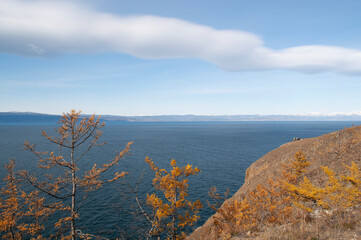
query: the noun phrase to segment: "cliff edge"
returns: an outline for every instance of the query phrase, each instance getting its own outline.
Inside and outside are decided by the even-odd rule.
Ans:
[[[352,161],[360,165],[361,161],[361,126],[356,126],[327,134],[318,137],[289,142],[266,154],[255,162],[247,169],[245,181],[243,185],[231,198],[226,201],[231,201],[242,198],[248,192],[254,190],[257,185],[265,183],[270,178],[274,178],[279,172],[283,165],[289,163],[293,158],[295,153],[302,151],[305,155],[307,159],[311,164],[306,174],[309,179],[316,183],[322,184],[327,179],[320,166],[326,166],[331,168],[336,174],[345,174],[347,170],[344,165],[350,165]],[[196,229],[186,240],[203,240],[216,239],[214,232],[214,221],[218,213],[208,219],[204,225]]]

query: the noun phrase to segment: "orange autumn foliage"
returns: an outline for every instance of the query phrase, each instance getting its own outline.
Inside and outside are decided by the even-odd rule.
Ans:
[[[115,157],[107,163],[100,165],[95,164],[88,170],[80,168],[79,161],[84,160],[85,155],[94,147],[103,145],[105,143],[98,143],[102,134],[101,128],[105,126],[100,121],[100,117],[91,116],[83,118],[80,115],[80,111],[71,110],[70,113],[63,114],[56,130],[57,136],[51,136],[43,131],[42,134],[45,138],[60,149],[58,154],[51,152],[43,152],[37,151],[35,146],[25,141],[25,149],[31,151],[38,159],[39,163],[39,167],[54,174],[53,168],[58,168],[59,176],[54,176],[50,174],[45,175],[47,179],[41,182],[36,176],[30,174],[26,171],[21,172],[21,176],[41,192],[51,197],[61,206],[56,210],[61,210],[67,212],[67,216],[61,218],[55,223],[55,227],[59,229],[66,226],[70,231],[69,236],[62,236],[73,240],[77,238],[77,232],[76,219],[79,218],[79,208],[81,207],[89,192],[94,191],[103,186],[103,184],[114,181],[126,175],[126,172],[116,172],[111,179],[105,179],[101,178],[102,174],[113,167],[117,165],[119,161],[129,153],[132,142],[129,142],[121,152],[117,153]],[[82,192],[82,196],[79,200],[79,192]]]
[[[255,231],[261,226],[271,224],[283,224],[287,222],[294,211],[292,198],[289,194],[284,185],[284,181],[289,182],[297,182],[299,178],[309,164],[302,152],[295,153],[294,159],[287,165],[285,165],[280,177],[274,180],[269,179],[266,185],[257,185],[255,190],[248,192],[244,198],[238,200],[234,200],[226,202],[223,207],[218,209],[219,214],[215,219],[215,235],[225,239],[231,238],[231,236],[235,233],[251,231]]]
[[[267,185],[258,185],[255,190],[247,193],[245,197],[239,200],[234,200],[226,202],[218,211],[219,215],[216,215],[215,224],[215,235],[224,239],[230,238],[235,234],[243,233],[249,231],[257,231],[264,226],[271,224],[284,224],[292,222],[305,215],[298,210],[302,209],[305,214],[314,213],[323,209],[342,211],[346,211],[355,207],[357,208],[361,203],[361,169],[356,163],[352,162],[350,166],[344,166],[349,170],[349,174],[337,176],[334,171],[327,167],[321,167],[328,178],[324,185],[317,185],[313,183],[306,176],[302,177],[303,174],[307,173],[307,168],[310,164],[302,152],[299,152],[294,155],[294,159],[288,164],[283,166],[283,169],[278,177],[274,180],[270,179]],[[298,213],[302,215],[292,215]]]
[[[195,175],[201,171],[196,167],[194,168],[189,164],[183,167],[178,167],[174,159],[170,162],[171,167],[170,171],[157,167],[151,159],[147,157],[145,160],[155,173],[155,177],[153,180],[153,184],[156,190],[160,191],[163,196],[161,197],[155,194],[147,195],[147,204],[153,209],[154,215],[152,221],[151,219],[152,227],[150,233],[151,236],[165,234],[168,239],[184,239],[186,235],[186,228],[193,225],[199,218],[199,210],[203,207],[200,200],[193,202],[187,199],[188,193],[188,176]]]
[[[357,206],[361,204],[361,171],[359,166],[355,163],[351,161],[351,166],[344,166],[349,169],[349,174],[337,176],[332,170],[327,167],[321,167],[327,176],[327,182],[322,186],[318,186],[314,184],[305,176],[301,182],[295,184],[287,183],[285,185],[290,194],[295,200],[296,205],[310,212],[314,211],[318,208],[325,209],[345,209]]]
[[[6,186],[0,190],[0,233],[3,239],[43,239],[41,233],[44,229],[42,221],[54,212],[56,208],[61,207],[56,204],[45,204],[43,197],[39,197],[39,191],[33,191],[28,194],[21,190],[20,180],[16,177],[15,168],[15,161],[11,159],[5,167],[7,171],[7,175],[4,179]]]

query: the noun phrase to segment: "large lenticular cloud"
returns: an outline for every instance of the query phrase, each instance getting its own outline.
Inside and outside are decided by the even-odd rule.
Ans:
[[[266,48],[260,38],[254,34],[235,30],[217,30],[210,27],[192,23],[177,19],[152,16],[143,16],[123,17],[94,11],[69,2],[18,0],[0,0],[0,52],[21,55],[44,56],[67,53],[90,53],[113,52],[124,53],[141,58],[152,59],[177,58],[198,58],[212,63],[223,69],[232,71],[251,70],[284,69],[305,72],[326,72],[330,71],[346,74],[356,74],[361,73],[361,51],[356,49],[350,49],[328,46],[301,46],[276,50]]]

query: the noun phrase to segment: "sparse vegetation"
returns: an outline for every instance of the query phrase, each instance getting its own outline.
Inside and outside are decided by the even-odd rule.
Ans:
[[[302,152],[298,152],[290,163],[285,166],[279,178],[274,180],[270,179],[266,185],[257,185],[256,189],[250,192],[243,198],[239,200],[231,200],[227,202],[218,211],[219,215],[215,218],[215,238],[228,239],[234,236],[246,236],[252,233],[253,238],[266,239],[344,239],[334,237],[360,226],[361,214],[360,210],[361,188],[361,173],[360,168],[356,163],[352,162],[351,166],[344,166],[349,170],[349,174],[337,176],[333,171],[326,167],[321,167],[329,179],[324,185],[318,186],[312,183],[310,179],[304,176],[310,164]]]
[[[188,164],[183,167],[178,167],[176,161],[173,159],[170,164],[172,170],[168,171],[157,167],[151,159],[147,157],[145,160],[149,165],[151,169],[155,172],[155,177],[153,180],[153,184],[156,190],[160,191],[164,197],[161,197],[155,194],[147,195],[147,203],[153,211],[152,218],[148,218],[152,225],[148,236],[154,236],[165,235],[167,239],[173,240],[178,239],[184,239],[187,235],[186,233],[187,227],[191,226],[200,218],[199,211],[203,206],[199,200],[192,202],[187,199],[188,193],[188,177],[196,174],[200,172],[198,168]]]
[[[273,178],[264,183],[257,185],[238,199],[227,199],[229,192],[220,195],[215,188],[210,188],[209,195],[213,201],[209,206],[217,212],[210,237],[216,239],[241,239],[245,238],[260,239],[351,239],[360,236],[354,231],[361,228],[361,167],[354,162],[344,165],[345,171],[339,174],[330,167],[321,166],[325,181],[314,181],[309,174],[309,169],[312,165],[300,150],[287,164],[281,164],[282,167]],[[98,141],[102,135],[101,129],[104,125],[93,115],[87,118],[80,118],[80,112],[73,111],[63,115],[56,130],[57,136],[53,137],[44,132],[42,134],[47,140],[59,147],[60,151],[57,155],[53,151],[41,152],[27,141],[24,146],[38,158],[40,167],[46,172],[60,174],[55,176],[50,174],[45,175],[46,180],[40,179],[24,170],[15,173],[15,161],[11,159],[5,167],[7,174],[4,180],[4,186],[0,192],[0,234],[3,239],[43,239],[44,221],[52,214],[60,211],[64,213],[53,226],[60,231],[52,238],[71,239],[91,239],[95,236],[85,234],[81,235],[77,232],[76,220],[79,216],[79,211],[89,192],[94,192],[106,183],[112,182],[126,175],[126,172],[117,172],[109,179],[101,178],[102,174],[116,165],[124,157],[129,154],[131,142],[109,162],[98,166],[94,163],[90,169],[82,169],[78,163],[94,146],[103,145]],[[184,239],[200,217],[199,213],[202,205],[199,199],[193,202],[188,199],[189,176],[198,174],[201,170],[188,164],[180,168],[174,158],[170,163],[170,170],[159,168],[148,156],[145,160],[155,175],[153,181],[154,193],[147,194],[144,206],[140,203],[136,189],[136,203],[150,228],[144,230],[140,239]],[[336,145],[330,145],[331,154],[336,154],[337,159],[341,159],[343,153],[350,150],[359,141],[346,129],[347,138],[341,138],[339,133]],[[26,192],[20,187],[26,181],[35,187],[34,191]],[[50,171],[56,167],[63,171]]]
[[[21,179],[19,179],[15,171],[15,160],[10,160],[8,164],[4,165],[7,171],[7,176],[3,179],[6,185],[0,192],[0,233],[2,238],[15,240],[32,238],[33,239],[43,239],[41,234],[44,229],[43,221],[57,209],[61,207],[58,203],[47,205],[46,206],[44,197],[39,197],[39,191],[34,191],[27,193],[21,190]]]
[[[83,204],[89,192],[95,191],[106,183],[114,181],[124,176],[127,172],[116,172],[112,179],[100,179],[101,175],[108,170],[118,164],[119,161],[129,153],[132,142],[128,143],[124,150],[120,152],[110,161],[99,166],[93,164],[92,168],[87,170],[80,167],[79,163],[93,147],[104,145],[99,142],[102,133],[101,129],[105,124],[100,122],[100,117],[97,118],[93,115],[87,118],[80,118],[80,112],[73,110],[71,112],[63,115],[60,119],[59,126],[56,130],[58,136],[54,137],[50,136],[43,131],[42,134],[47,140],[56,145],[59,149],[59,154],[57,155],[53,152],[43,152],[37,151],[35,146],[25,141],[25,149],[31,151],[39,160],[39,167],[49,172],[55,168],[61,169],[63,171],[53,171],[57,176],[50,174],[45,174],[47,180],[40,180],[35,176],[24,170],[20,171],[21,176],[42,193],[53,199],[57,205],[55,210],[66,212],[66,216],[61,218],[55,223],[54,227],[61,230],[57,233],[63,237],[67,236],[73,240],[77,238],[77,232],[76,219],[79,218],[79,209]]]

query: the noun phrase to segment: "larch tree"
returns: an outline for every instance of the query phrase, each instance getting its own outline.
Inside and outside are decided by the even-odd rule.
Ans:
[[[32,185],[38,190],[47,195],[52,197],[57,202],[61,203],[59,210],[66,211],[66,216],[61,218],[54,226],[59,229],[65,226],[70,228],[70,234],[67,238],[74,240],[78,236],[77,232],[76,219],[79,218],[79,209],[84,202],[89,192],[97,190],[105,184],[116,180],[126,175],[126,172],[117,172],[110,178],[101,177],[106,171],[118,164],[119,161],[129,153],[132,142],[129,142],[124,149],[120,152],[111,160],[99,166],[94,163],[91,169],[86,169],[81,167],[85,165],[79,165],[79,161],[84,160],[86,155],[93,147],[105,144],[99,142],[102,133],[101,129],[105,124],[100,122],[100,117],[91,116],[86,118],[82,118],[79,111],[71,110],[70,113],[63,114],[56,130],[57,136],[54,137],[49,135],[43,130],[42,134],[45,138],[59,148],[59,154],[55,154],[53,151],[45,152],[37,151],[35,146],[25,141],[25,148],[33,153],[38,159],[40,168],[48,170],[49,174],[46,175],[46,180],[41,180],[26,171],[21,171],[21,175]]]
[[[6,177],[3,179],[6,184],[0,191],[0,234],[3,239],[10,239],[14,240],[27,239],[43,239],[41,234],[44,229],[43,221],[57,209],[61,207],[56,203],[49,205],[45,203],[44,197],[39,197],[39,191],[33,191],[28,194],[21,190],[21,181],[18,177],[15,171],[15,162],[12,158],[5,166],[7,173]]]
[[[310,178],[304,177],[299,183],[287,183],[286,188],[295,201],[295,204],[303,209],[307,210],[308,212],[312,212],[318,208],[338,210],[345,209],[350,209],[361,204],[361,169],[355,162],[351,162],[351,166],[344,165],[349,170],[349,174],[345,175],[338,175],[331,169],[325,166],[321,166],[327,177],[326,183],[322,185],[317,185],[311,182]]]
[[[151,223],[152,226],[148,237],[158,235],[165,235],[169,239],[173,240],[178,239],[183,239],[187,236],[185,230],[190,226],[194,225],[200,217],[199,212],[202,207],[203,207],[199,199],[193,202],[187,199],[189,182],[188,177],[192,175],[195,175],[201,171],[196,167],[194,168],[189,164],[183,167],[178,167],[174,159],[170,162],[171,167],[170,171],[157,167],[151,159],[147,157],[145,160],[149,165],[151,169],[155,172],[155,177],[153,180],[153,184],[156,190],[160,191],[163,196],[158,196],[154,193],[150,195],[147,193],[147,203],[153,210],[152,217],[148,217],[148,219]]]
[[[214,234],[223,239],[227,239],[231,238],[233,234],[242,232],[255,231],[263,225],[284,224],[290,220],[291,216],[295,217],[294,198],[294,194],[291,194],[290,186],[299,182],[301,177],[306,171],[306,169],[310,164],[303,153],[300,151],[294,155],[294,159],[287,164],[282,165],[283,169],[279,174],[275,175],[274,179],[269,178],[266,183],[257,185],[254,190],[247,192],[242,198],[229,200],[223,206],[216,211],[220,214],[215,216],[214,220],[215,230]],[[222,197],[214,191],[216,189],[211,189],[210,196],[216,201]]]

